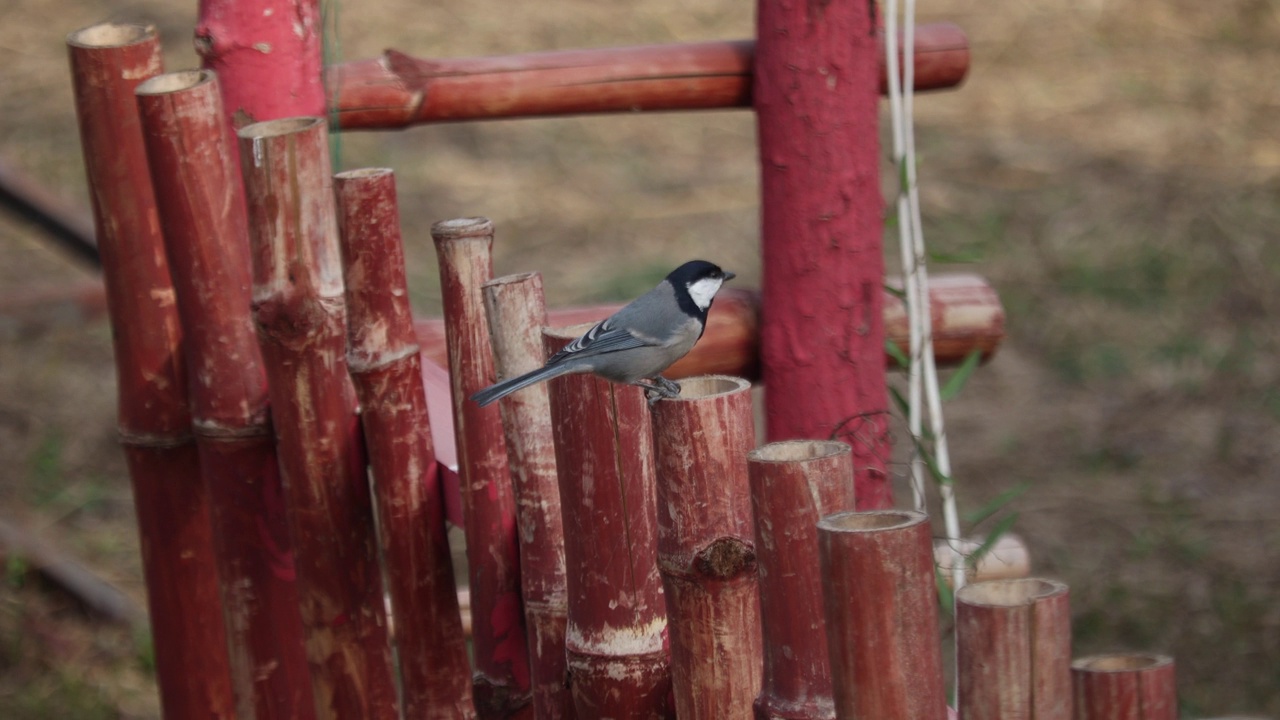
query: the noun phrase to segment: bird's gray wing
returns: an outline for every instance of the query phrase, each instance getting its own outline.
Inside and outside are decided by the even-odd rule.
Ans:
[[[640,336],[617,324],[613,316],[597,324],[554,355],[548,361],[548,365],[559,363],[571,358],[586,357],[636,348],[653,346],[659,344],[652,339]]]

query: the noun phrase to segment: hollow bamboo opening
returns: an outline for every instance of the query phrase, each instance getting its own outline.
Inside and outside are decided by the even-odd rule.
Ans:
[[[472,217],[470,218],[459,218],[440,221],[433,224],[431,232],[437,242],[453,239],[469,237],[482,237],[494,234],[493,224],[488,218],[480,217]]]
[[[371,167],[354,169],[336,173],[334,177],[337,179],[350,180],[355,180],[367,178],[377,178],[393,174],[393,170],[389,168]]]
[[[155,34],[155,26],[129,23],[113,23],[109,22],[94,25],[71,33],[67,38],[67,44],[83,48],[111,48],[124,47],[150,40]]]
[[[516,285],[527,281],[531,278],[537,276],[538,272],[523,272],[503,276],[489,280],[482,284],[481,288],[498,287],[508,285]]]
[[[744,379],[726,375],[709,375],[687,378],[679,381],[681,391],[679,396],[669,399],[675,401],[686,401],[707,398],[739,392],[749,391],[751,386],[749,382]]]
[[[794,463],[825,459],[850,452],[849,445],[836,441],[806,440],[792,440],[770,443],[749,452],[748,460],[752,462],[765,463]]]
[[[1032,604],[1037,600],[1056,596],[1067,592],[1067,586],[1060,582],[1036,578],[995,580],[976,583],[962,588],[957,595],[958,600],[968,605],[994,607],[1014,607]]]
[[[139,85],[134,92],[139,95],[160,95],[187,90],[212,81],[215,77],[213,72],[208,70],[187,70],[162,74],[148,80]]]
[[[838,533],[863,533],[906,528],[926,521],[926,515],[914,511],[892,510],[879,510],[877,511],[846,511],[827,516],[819,521],[818,528],[822,531]]]
[[[322,118],[312,117],[294,117],[266,121],[250,124],[238,130],[237,135],[244,139],[262,139],[287,135],[307,130],[326,121]]]
[[[1164,655],[1136,653],[1120,653],[1122,654],[1101,655],[1078,659],[1072,663],[1072,669],[1077,670],[1097,673],[1114,672],[1128,672],[1148,670],[1163,667],[1172,663],[1172,659]]]

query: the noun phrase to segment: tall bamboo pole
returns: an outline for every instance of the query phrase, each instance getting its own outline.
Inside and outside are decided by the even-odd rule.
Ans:
[[[747,453],[759,570],[764,652],[763,687],[754,705],[757,719],[814,720],[835,717],[824,615],[817,524],[822,517],[854,507],[853,467],[850,447],[838,441],[803,441],[774,442]]]
[[[371,128],[386,129],[431,122],[586,113],[703,109],[750,106],[757,43],[744,40],[541,52],[497,57],[443,58],[415,58],[391,49],[381,58],[344,63],[330,68],[339,122],[344,129]],[[952,87],[962,82],[969,65],[968,42],[962,30],[953,24],[937,23],[917,27],[914,48],[917,91]],[[883,93],[885,86],[883,36],[876,36],[877,50],[873,59]],[[846,44],[857,45],[862,39],[853,39]]]
[[[386,568],[401,678],[404,717],[439,720],[474,717],[469,661],[459,611],[450,552],[446,536],[440,478],[431,438],[419,351],[415,341],[392,170],[366,169],[339,173],[334,177],[348,313],[348,362],[361,405],[361,417],[372,473],[380,539]]]
[[[617,385],[590,375],[568,375],[550,381],[549,386],[565,535],[569,601],[566,645],[573,697],[578,718],[649,718],[670,716],[671,678],[666,640],[667,623],[661,578],[657,566],[653,437],[647,401],[640,387]],[[564,347],[590,326],[548,329],[545,334],[548,355]]]
[[[119,393],[119,431],[133,485],[162,707],[167,718],[232,718],[235,713],[206,490],[200,476],[197,453],[192,440],[180,322],[161,234],[134,92],[140,83],[162,72],[160,46],[154,27],[108,23],[79,30],[67,36],[76,109],[97,235],[106,281]]]
[[[500,415],[485,410],[469,400],[470,395],[494,381],[493,363],[480,285],[492,278],[493,224],[484,218],[467,218],[437,222],[432,228],[439,263],[446,328],[457,454],[461,483],[473,617],[477,619],[473,627],[475,675],[474,692],[477,710],[483,719],[530,716],[530,674],[526,632],[521,602],[515,504]]]
[[[1030,578],[979,582],[962,587],[956,594],[957,692],[959,715],[967,720],[1001,720],[1005,718],[1025,718],[1029,720],[1070,720],[1072,715],[1071,680],[1071,637],[1068,587],[1053,580]]]
[[[771,440],[798,438],[838,438],[853,447],[859,508],[884,508],[893,504],[886,466],[889,456],[888,402],[884,366],[882,211],[877,109],[880,53],[876,39],[876,4],[869,2],[796,3],[783,0],[757,0],[757,47],[753,92],[758,127],[761,179],[762,304],[769,309],[762,319],[761,354],[766,400],[767,437]],[[845,319],[837,329],[831,326],[833,316]]]
[[[539,384],[504,398],[500,404],[507,450],[513,477],[520,546],[521,581],[530,656],[534,714],[538,719],[573,717],[573,703],[568,688],[565,642],[567,599],[563,525],[548,395],[545,384]],[[493,279],[482,286],[496,366],[501,377],[511,377],[539,368],[544,360],[542,329],[547,320],[541,276],[535,272]]]
[[[679,397],[653,405],[657,486],[658,559],[664,585],[671,632],[673,686],[677,715],[683,720],[749,717],[761,687],[762,649],[756,556],[746,455],[755,442],[750,383],[737,377],[703,376],[682,381]]]
[[[818,524],[826,619],[837,718],[891,720],[946,720],[947,714],[938,632],[937,605],[932,546],[927,515],[911,511],[843,512],[825,517]]]
[[[1178,716],[1174,659],[1165,655],[1135,653],[1087,656],[1071,663],[1074,712],[1075,720],[1175,720]]]
[[[192,413],[202,473],[209,491],[238,716],[242,718],[314,718],[292,553],[270,421],[266,377],[251,318],[251,273],[244,201],[215,75],[207,70],[161,74],[138,87],[137,96],[166,245],[184,329]]]
[[[326,126],[321,118],[293,118],[249,125],[238,131],[248,210],[252,252],[254,314],[267,371],[291,534],[295,549],[303,622],[317,715],[322,718],[394,719],[398,713],[372,508],[352,386],[346,366],[346,336],[342,276],[334,214]]]

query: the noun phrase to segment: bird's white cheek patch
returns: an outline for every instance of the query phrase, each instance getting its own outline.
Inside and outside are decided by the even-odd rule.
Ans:
[[[700,310],[706,310],[711,304],[713,299],[723,282],[721,278],[701,278],[688,286],[689,293],[692,299]]]

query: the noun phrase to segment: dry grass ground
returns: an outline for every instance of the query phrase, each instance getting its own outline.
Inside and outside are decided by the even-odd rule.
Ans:
[[[1066,579],[1072,587],[1077,653],[1144,648],[1176,654],[1185,715],[1195,717],[1246,711],[1280,716],[1280,363],[1280,243],[1280,137],[1274,69],[1280,66],[1280,3],[1274,0],[987,3],[945,0],[926,4],[929,18],[957,21],[973,40],[973,66],[965,87],[918,100],[923,200],[929,243],[942,256],[967,258],[998,287],[1009,312],[1009,340],[948,409],[961,503],[971,509],[1020,482],[1031,486],[1013,505],[1039,571]],[[738,271],[748,285],[759,279],[753,118],[745,111],[487,123],[343,137],[344,166],[389,165],[399,174],[416,301],[424,313],[437,305],[428,227],[436,219],[483,213],[498,223],[497,271],[542,270],[552,302],[630,295],[684,257],[704,255]],[[113,373],[104,323],[0,335],[0,506],[141,598],[130,495],[114,433]],[[363,58],[390,46],[426,56],[750,36],[751,2],[537,3],[380,0],[339,5],[340,57]],[[105,18],[158,24],[175,69],[190,66],[194,1],[8,0],[0,40],[0,157],[83,203],[86,199],[62,43],[66,32]],[[155,717],[144,641],[97,625],[11,564],[0,584],[0,704],[10,717]],[[90,276],[20,222],[0,215],[0,290],[36,287]]]

